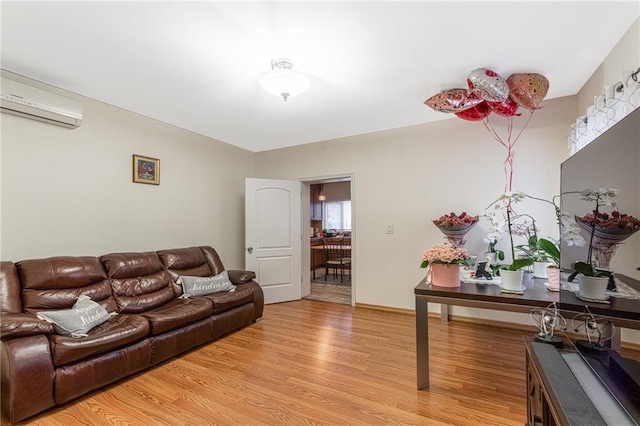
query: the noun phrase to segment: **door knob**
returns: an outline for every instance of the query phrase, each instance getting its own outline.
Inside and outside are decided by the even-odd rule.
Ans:
[[[253,251],[253,247],[248,247],[247,250],[249,253],[250,255]]]

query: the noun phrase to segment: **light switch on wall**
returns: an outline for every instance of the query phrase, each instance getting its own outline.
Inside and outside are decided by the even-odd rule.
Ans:
[[[392,224],[388,224],[386,228],[386,233],[389,234],[393,234],[394,232],[394,225]]]

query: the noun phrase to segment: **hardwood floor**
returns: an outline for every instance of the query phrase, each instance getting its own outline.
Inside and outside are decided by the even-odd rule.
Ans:
[[[315,425],[523,425],[526,418],[524,332],[458,322],[444,324],[437,320],[431,322],[431,389],[416,391],[414,313],[392,312],[346,305],[302,300],[266,306],[263,319],[249,327],[169,361],[164,364],[37,417],[23,424],[32,426],[83,425],[271,425],[292,424]]]

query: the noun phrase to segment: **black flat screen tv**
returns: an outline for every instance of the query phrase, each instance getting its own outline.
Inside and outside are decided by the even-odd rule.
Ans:
[[[613,188],[619,191],[615,198],[617,208],[605,208],[605,212],[618,211],[640,219],[640,108],[633,111],[586,146],[561,164],[561,209],[573,217],[582,217],[593,210],[596,204],[584,201],[577,192],[591,188]],[[640,298],[623,298],[609,296],[605,302],[591,302],[577,297],[565,278],[572,272],[571,266],[575,261],[587,261],[590,232],[584,229],[580,232],[588,243],[583,247],[569,246],[561,234],[560,244],[561,264],[564,275],[560,297],[560,309],[568,316],[569,332],[576,332],[574,318],[585,312],[618,325],[613,331],[619,334],[621,328],[640,329]],[[583,356],[585,360],[636,421],[640,421],[640,355],[636,352],[603,348],[601,352],[591,346],[583,328],[572,339]],[[618,288],[631,289],[640,294],[640,230],[628,237],[617,246],[607,269],[613,272]],[[640,332],[632,331],[630,335],[640,336]]]
[[[561,209],[573,216],[583,216],[593,210],[595,203],[582,200],[579,194],[574,193],[591,188],[616,188],[620,193],[613,199],[618,203],[617,211],[640,218],[640,107],[629,114],[589,144],[561,164]],[[640,265],[640,232],[636,232],[618,246],[612,258],[610,268],[615,272],[640,279],[640,273],[637,269]],[[561,247],[561,260],[563,269],[569,269],[574,261],[585,261],[587,257],[587,247],[571,247],[563,243]],[[582,235],[587,239],[589,235],[584,229]],[[605,212],[613,209],[605,207]]]

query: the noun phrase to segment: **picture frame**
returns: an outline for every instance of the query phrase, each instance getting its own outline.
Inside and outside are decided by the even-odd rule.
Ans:
[[[148,157],[134,154],[133,157],[133,182],[146,184],[159,185],[160,179],[160,160],[155,158]]]

